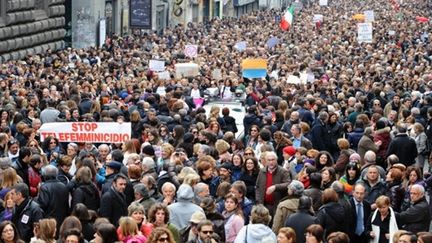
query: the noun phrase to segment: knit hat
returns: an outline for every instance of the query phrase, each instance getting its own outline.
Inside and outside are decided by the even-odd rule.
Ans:
[[[231,172],[232,172],[232,165],[229,163],[223,163],[223,164],[219,166],[219,169],[223,168]]]
[[[350,155],[349,160],[350,161],[360,161],[361,159],[360,155],[358,153],[354,153]]]
[[[296,151],[295,147],[291,146],[287,146],[283,148],[283,153],[287,154],[291,156],[293,156],[296,152]]]
[[[148,155],[153,156],[155,155],[155,151],[152,145],[147,145],[142,148],[142,153]]]

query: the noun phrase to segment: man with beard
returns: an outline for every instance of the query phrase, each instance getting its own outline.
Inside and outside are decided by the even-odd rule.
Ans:
[[[290,137],[293,136],[291,129],[293,125],[298,124],[300,123],[299,114],[299,112],[297,111],[293,111],[290,115],[290,119],[284,123],[281,130],[286,133],[288,133]]]

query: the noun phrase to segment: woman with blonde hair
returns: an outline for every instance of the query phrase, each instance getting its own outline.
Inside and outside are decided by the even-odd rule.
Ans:
[[[10,191],[12,187],[21,181],[21,179],[17,174],[15,170],[11,167],[4,170],[3,170],[1,183],[0,184],[1,189],[0,190],[0,198],[3,199],[4,199],[5,195]]]
[[[386,196],[380,196],[376,199],[375,204],[377,205],[377,209],[373,213],[370,219],[366,226],[368,232],[370,232],[370,238],[374,239],[378,238],[378,242],[392,242],[392,239],[396,231],[398,231],[398,226],[396,220],[395,214],[391,206],[390,198]],[[379,227],[379,230],[373,230]]]
[[[124,142],[122,149],[123,155],[124,153],[124,158],[122,162],[123,162],[124,165],[127,165],[128,158],[131,154],[136,153],[137,153],[135,146],[132,140],[128,140]]]
[[[4,209],[0,214],[0,221],[11,220],[12,218],[12,213],[15,206],[15,204],[12,198],[12,193],[9,191],[5,196],[3,201],[3,205]]]
[[[118,232],[119,240],[126,242],[131,241],[136,242],[140,242],[144,243],[148,240],[147,239],[141,232],[138,228],[138,225],[135,220],[131,217],[121,217],[119,221],[119,227],[117,231]]]
[[[216,149],[219,155],[219,159],[220,163],[231,162],[232,156],[229,152],[230,146],[230,144],[224,140],[220,139],[216,141],[215,146]]]

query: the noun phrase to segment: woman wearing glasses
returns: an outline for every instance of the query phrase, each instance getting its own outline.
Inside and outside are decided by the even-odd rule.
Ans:
[[[15,225],[10,221],[3,221],[0,225],[1,238],[0,241],[2,243],[25,243],[19,237],[17,229]]]
[[[167,228],[161,227],[156,227],[152,232],[147,242],[148,243],[175,243],[175,241],[171,233]]]
[[[250,147],[254,149],[255,149],[258,143],[259,132],[260,130],[258,126],[256,125],[252,125],[250,129],[250,130],[249,134],[245,136],[245,145],[246,147]]]

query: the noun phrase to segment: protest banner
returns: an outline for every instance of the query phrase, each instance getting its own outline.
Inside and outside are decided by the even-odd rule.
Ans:
[[[328,0],[319,0],[319,5],[322,6],[327,6],[328,4]]]
[[[212,72],[212,79],[217,80],[223,79],[222,78],[222,74],[221,69],[214,69]]]
[[[196,45],[186,45],[184,51],[185,56],[192,58],[196,57],[198,53],[198,46]]]
[[[165,69],[165,61],[155,60],[150,60],[149,63],[149,69],[156,72],[163,72]]]
[[[130,139],[131,139],[131,123],[100,122],[58,122],[54,123],[44,123],[39,130],[41,141],[44,141],[48,136],[52,136],[56,138],[61,142],[78,142],[101,143],[122,143]]]
[[[366,10],[368,11],[364,11],[365,21],[367,23],[369,23],[375,21],[374,18],[374,11],[372,10]]]
[[[373,36],[372,23],[358,23],[358,42],[361,43],[363,42],[368,43],[372,43]]]
[[[198,64],[192,63],[177,63],[179,64],[175,64],[175,68],[176,72],[175,75],[177,79],[183,78],[186,77],[194,77],[198,75],[199,73],[199,68]]]

